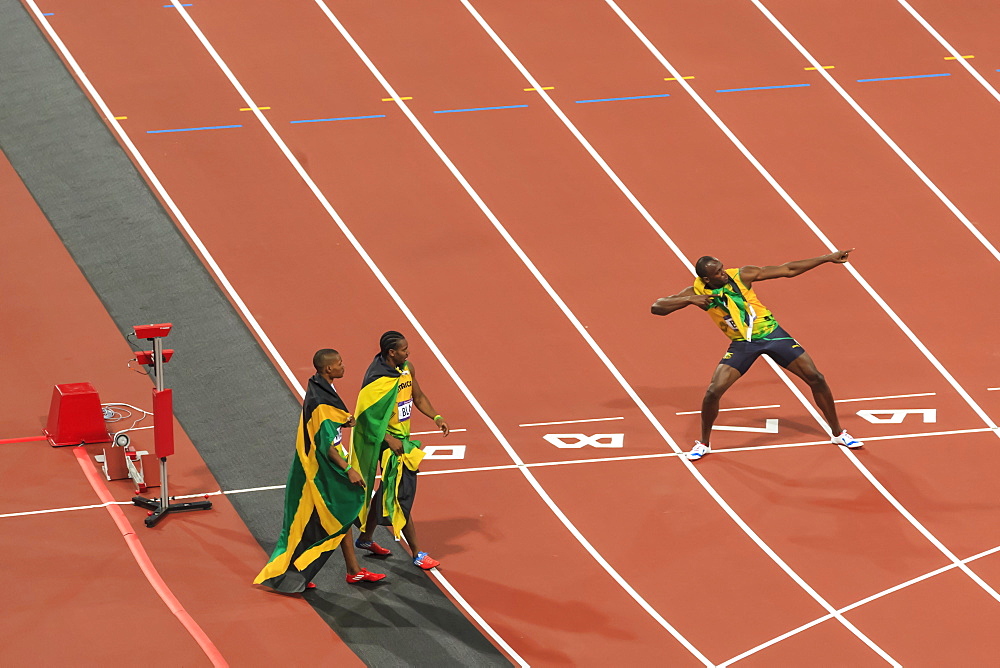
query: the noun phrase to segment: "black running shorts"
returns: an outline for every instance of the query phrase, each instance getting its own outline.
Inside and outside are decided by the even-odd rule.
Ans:
[[[760,340],[744,341],[733,341],[720,363],[737,369],[741,375],[746,373],[760,355],[767,355],[776,361],[781,367],[786,367],[805,351],[784,329],[779,326]]]

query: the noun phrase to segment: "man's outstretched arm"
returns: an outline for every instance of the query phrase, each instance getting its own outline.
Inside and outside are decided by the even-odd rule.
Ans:
[[[653,304],[651,308],[651,313],[655,315],[664,316],[690,305],[696,305],[702,308],[706,308],[712,299],[712,295],[699,295],[695,293],[693,287],[689,286],[678,294],[657,299]]]
[[[748,286],[753,282],[777,278],[794,277],[825,263],[835,263],[842,264],[848,262],[850,253],[856,249],[852,249],[839,251],[819,257],[789,262],[778,266],[766,266],[762,267],[750,266],[742,267],[740,271],[740,278],[744,284]]]

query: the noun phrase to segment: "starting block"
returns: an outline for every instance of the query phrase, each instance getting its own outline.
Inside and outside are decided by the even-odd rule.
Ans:
[[[136,485],[137,493],[144,493],[151,487],[160,487],[160,476],[159,467],[155,465],[145,468],[143,457],[152,454],[145,450],[138,450],[131,445],[131,440],[127,433],[133,429],[127,429],[113,434],[111,447],[104,447],[102,454],[95,456],[96,461],[102,464],[102,470],[107,480],[114,480],[131,479]]]

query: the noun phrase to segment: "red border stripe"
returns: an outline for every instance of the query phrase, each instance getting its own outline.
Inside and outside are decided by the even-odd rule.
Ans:
[[[39,436],[35,436],[16,438],[0,439],[0,444],[7,444],[21,442],[39,441],[46,440],[46,438],[43,434]]]
[[[122,510],[115,502],[107,487],[97,474],[84,447],[77,447],[73,449],[82,470],[96,493],[113,519],[140,568],[155,591],[202,649],[215,667],[228,668],[228,664],[218,649],[209,637],[187,612],[159,574]]]

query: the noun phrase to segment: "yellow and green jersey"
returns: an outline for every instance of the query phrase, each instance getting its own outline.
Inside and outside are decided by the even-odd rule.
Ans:
[[[706,311],[720,329],[733,341],[751,341],[766,337],[779,325],[770,312],[760,301],[751,287],[744,285],[739,276],[740,269],[725,269],[730,280],[725,286],[715,289],[709,288],[701,278],[696,278],[693,285],[695,293],[701,295],[712,295],[713,298]]]

